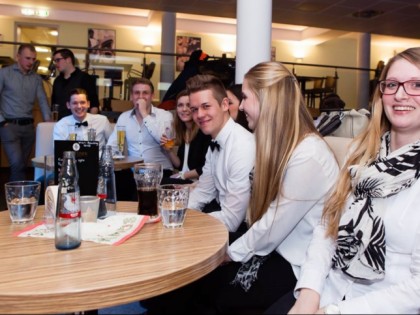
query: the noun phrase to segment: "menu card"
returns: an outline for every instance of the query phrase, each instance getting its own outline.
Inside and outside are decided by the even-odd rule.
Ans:
[[[55,140],[54,143],[55,176],[55,181],[57,184],[63,160],[63,151],[75,151],[76,161],[79,177],[79,181],[80,195],[96,195],[97,191],[97,183],[99,167],[99,141],[82,141],[60,140]]]

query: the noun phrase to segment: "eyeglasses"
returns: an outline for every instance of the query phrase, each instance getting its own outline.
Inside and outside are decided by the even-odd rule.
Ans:
[[[385,81],[380,81],[379,86],[380,90],[383,95],[391,95],[396,94],[400,87],[402,85],[404,90],[407,95],[416,96],[420,96],[420,80],[409,80],[404,82],[400,82],[392,80],[383,80]]]
[[[60,57],[62,58],[57,58],[52,61],[55,63],[57,63],[66,58]]]

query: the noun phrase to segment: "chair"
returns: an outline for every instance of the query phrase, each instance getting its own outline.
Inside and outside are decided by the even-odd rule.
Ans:
[[[349,147],[351,142],[353,138],[338,137],[330,136],[325,136],[324,139],[327,143],[328,145],[331,149],[338,163],[340,169],[341,169],[345,162],[345,160],[349,151]]]
[[[323,87],[323,85],[325,78],[318,78],[313,81],[313,87],[314,88],[305,90],[304,92],[307,99],[307,107],[314,108],[315,108],[315,102],[316,98],[322,99]]]
[[[54,154],[54,150],[53,131],[55,124],[55,122],[41,122],[37,124],[36,131],[35,154],[36,157],[41,156],[50,155]],[[40,168],[34,168],[34,179],[36,180],[44,175],[44,170]]]

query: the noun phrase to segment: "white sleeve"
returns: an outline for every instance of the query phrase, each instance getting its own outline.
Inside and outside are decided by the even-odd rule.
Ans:
[[[64,123],[64,121],[62,122],[57,122],[54,127],[53,132],[53,140],[67,140],[69,135],[68,130],[67,124]]]
[[[200,210],[204,207],[204,205],[212,201],[217,195],[217,194],[214,182],[214,178],[211,172],[211,161],[210,152],[208,149],[206,156],[206,162],[203,168],[203,172],[200,177],[194,189],[190,193],[188,205],[188,208]]]
[[[231,244],[228,249],[228,253],[232,260],[237,261],[246,262],[254,255],[267,255],[277,248],[287,238],[297,225],[303,218],[319,201],[324,199],[329,192],[335,180],[335,177],[331,178],[334,173],[330,174],[320,171],[322,168],[316,157],[304,153],[299,155],[293,155],[287,167],[286,173],[281,194],[271,203],[269,208],[260,220],[256,221],[244,235]],[[321,212],[318,204],[317,211]]]

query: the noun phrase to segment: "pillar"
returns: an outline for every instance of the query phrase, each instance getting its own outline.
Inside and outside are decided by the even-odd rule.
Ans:
[[[253,66],[260,62],[266,61],[270,61],[271,57],[271,41],[272,19],[272,0],[237,0],[237,24],[236,59],[235,83],[242,83],[244,74]]]
[[[370,71],[363,71],[359,70],[357,80],[357,101],[356,108],[369,108],[369,91]],[[371,52],[370,48],[371,42],[371,37],[370,33],[363,33],[358,36],[357,61],[357,67],[369,69],[370,67],[370,58]]]
[[[175,52],[176,20],[176,13],[170,12],[163,12],[162,17],[161,45],[161,51],[164,53],[169,53],[174,54]],[[175,56],[169,55],[161,55],[160,82],[161,84],[157,87],[162,86],[169,86],[174,81],[175,77]],[[160,101],[162,100],[166,92],[166,88],[165,90],[160,90]]]

